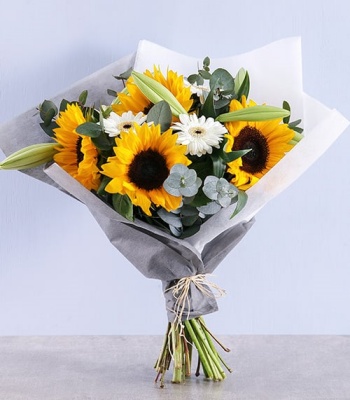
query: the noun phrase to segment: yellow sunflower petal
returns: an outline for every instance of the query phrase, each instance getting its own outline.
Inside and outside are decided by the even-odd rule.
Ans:
[[[163,207],[169,211],[178,208],[181,202],[181,197],[172,196],[163,189],[163,182],[168,177],[171,167],[176,164],[182,164],[187,165],[191,162],[185,155],[186,147],[181,145],[176,145],[176,137],[170,129],[162,134],[159,126],[144,124],[140,126],[135,123],[134,130],[127,133],[122,133],[116,141],[117,145],[114,149],[115,156],[109,157],[106,163],[102,165],[102,173],[112,179],[110,183],[106,186],[106,192],[113,193],[127,194],[134,205],[140,207],[147,215],[151,215],[151,210],[152,204]],[[137,147],[133,142],[137,141]]]

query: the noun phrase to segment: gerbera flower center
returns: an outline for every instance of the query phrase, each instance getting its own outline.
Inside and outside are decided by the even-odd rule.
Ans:
[[[198,126],[197,127],[193,127],[189,129],[189,133],[193,136],[196,137],[200,137],[205,135],[207,130],[202,127]]]
[[[77,161],[77,165],[79,165],[82,160],[83,162],[84,156],[84,155],[81,150],[82,142],[82,137],[79,136],[76,142],[76,149]]]
[[[136,154],[129,167],[128,176],[133,183],[139,188],[148,191],[161,188],[165,180],[169,176],[169,171],[164,156],[158,152],[151,149],[148,149]]]
[[[269,155],[269,148],[267,140],[263,134],[259,130],[251,126],[247,126],[242,129],[238,135],[234,140],[233,150],[251,149],[252,150],[242,157],[242,169],[248,173],[255,174],[263,171],[266,167]]]
[[[127,131],[131,128],[133,127],[133,123],[131,122],[123,122],[119,124],[118,124],[117,128],[121,131]]]

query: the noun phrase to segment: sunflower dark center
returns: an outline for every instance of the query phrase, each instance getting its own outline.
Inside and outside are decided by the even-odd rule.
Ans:
[[[84,155],[82,151],[81,152],[82,142],[82,137],[79,136],[76,142],[76,149],[77,161],[77,165],[79,165],[82,160],[83,162],[84,156]]]
[[[143,114],[147,115],[150,110],[154,105],[154,104],[150,102],[144,109],[143,112]]]
[[[253,174],[261,172],[266,168],[267,163],[269,155],[269,149],[267,141],[265,137],[259,130],[251,126],[247,126],[242,129],[238,135],[234,140],[233,150],[239,150],[250,149],[252,150],[242,157],[242,169],[247,172]]]
[[[128,174],[130,179],[138,188],[143,189],[148,191],[156,189],[161,188],[165,180],[169,174],[169,170],[166,164],[166,160],[161,154],[153,150],[150,149],[139,152],[134,158],[132,162],[129,167]]]

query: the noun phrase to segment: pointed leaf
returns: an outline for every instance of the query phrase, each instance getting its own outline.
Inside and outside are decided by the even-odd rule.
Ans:
[[[112,194],[112,203],[115,210],[121,215],[130,221],[134,221],[133,214],[133,205],[130,199],[127,195],[116,194]]]
[[[248,194],[247,196],[246,192],[239,190],[238,193],[237,198],[237,202],[235,210],[231,216],[230,219],[231,219],[236,215],[244,208],[246,204],[248,199]]]

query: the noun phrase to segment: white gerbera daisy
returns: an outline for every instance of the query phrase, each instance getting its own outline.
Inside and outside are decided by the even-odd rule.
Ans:
[[[207,153],[212,154],[212,147],[219,148],[219,144],[223,139],[223,135],[228,132],[225,127],[219,122],[210,117],[206,118],[202,115],[199,119],[196,114],[180,114],[179,116],[180,122],[174,123],[172,127],[176,132],[178,136],[177,143],[187,146],[187,154],[201,156]]]
[[[130,111],[124,112],[121,116],[115,113],[116,112],[111,112],[108,118],[103,120],[103,124],[105,132],[107,132],[110,137],[120,136],[118,135],[123,131],[127,131],[134,126],[135,123],[141,126],[145,122],[147,117],[141,112],[135,115]]]

